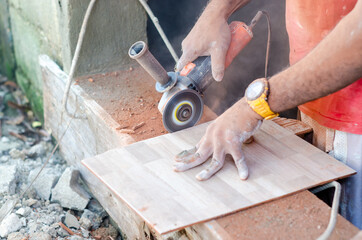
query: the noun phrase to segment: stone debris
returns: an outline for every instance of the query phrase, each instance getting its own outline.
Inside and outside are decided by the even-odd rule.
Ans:
[[[111,225],[108,226],[110,227],[103,227],[99,228],[93,232],[92,231],[92,236],[97,239],[109,239],[109,237],[116,239],[118,236],[118,231]]]
[[[73,235],[68,238],[70,240],[83,240],[84,238],[80,236],[76,235]]]
[[[10,233],[17,232],[21,227],[22,229],[23,225],[21,221],[17,215],[14,213],[12,213],[6,217],[5,218],[0,225],[0,237],[6,238]]]
[[[12,149],[15,149],[20,148],[21,144],[19,141],[12,141],[10,142],[9,138],[5,137],[2,137],[0,141],[0,153],[8,151]]]
[[[89,194],[80,186],[79,181],[79,171],[75,170],[71,168],[67,168],[64,172],[60,178],[58,182],[52,191],[52,201],[59,202],[62,207],[80,211],[84,210],[88,203],[90,198]]]
[[[107,215],[106,211],[104,209],[96,199],[91,199],[88,204],[87,206],[87,210],[88,209],[92,212],[97,214],[98,215],[102,218],[106,217]]]
[[[25,151],[25,153],[27,156],[32,158],[44,156],[47,150],[48,150],[45,142],[41,142],[33,146],[29,149]]]
[[[10,233],[7,238],[9,240],[21,240],[25,239],[25,237],[22,233],[18,232],[12,232],[14,233]]]
[[[102,222],[102,217],[95,213],[87,209],[85,209],[80,219],[80,223],[83,228],[87,230],[90,230],[91,228],[95,229],[99,228]]]
[[[26,207],[24,208],[23,207],[19,208],[16,212],[16,214],[17,214],[24,217],[28,216],[32,211],[30,207]]]
[[[82,216],[79,222],[81,227],[87,230],[90,230],[92,226],[92,223],[90,219]]]
[[[78,183],[79,177],[79,172],[69,168],[65,171],[67,167],[66,163],[59,153],[55,152],[45,169],[26,194],[19,200],[14,209],[0,224],[0,240],[56,239],[60,240],[71,239],[112,239],[105,235],[101,238],[96,238],[92,235],[98,228],[109,228],[109,217],[100,204],[94,199],[90,199],[90,197]],[[0,75],[0,119],[23,119],[15,124],[10,121],[1,121],[0,150],[0,208],[8,200],[15,200],[26,188],[46,160],[54,146],[48,134],[37,134],[44,129],[28,130],[32,123],[37,121],[30,110],[21,110],[24,117],[19,114],[20,110],[11,108],[4,104],[7,101],[2,101],[2,96],[16,94],[16,99],[25,99],[18,90],[12,91],[2,84]],[[61,225],[66,228],[66,223],[71,226],[72,237]],[[23,137],[26,141],[19,140],[16,134]],[[67,210],[73,209],[67,216]],[[19,104],[25,104],[21,100]],[[51,194],[56,195],[53,199]],[[69,223],[72,218],[73,224]],[[21,109],[28,109],[27,106]]]
[[[17,149],[11,149],[9,152],[9,156],[10,154],[11,158],[15,159],[19,159],[24,160],[26,156],[24,152]]]
[[[26,199],[24,203],[25,205],[26,206],[35,208],[39,207],[39,203],[38,200],[30,198],[31,199]]]
[[[4,195],[11,194],[11,195],[15,193],[16,184],[17,180],[17,166],[15,165],[0,165],[0,196]]]
[[[30,240],[50,240],[52,239],[50,235],[48,233],[42,232],[36,232],[38,233],[34,233],[30,234],[29,239]]]
[[[80,228],[80,224],[78,220],[74,215],[70,213],[70,212],[69,210],[66,214],[64,222],[67,227],[72,228],[78,229]]]
[[[58,171],[51,168],[45,168],[36,180],[32,186],[39,197],[44,200],[49,200],[50,198],[52,188],[54,187],[58,180],[60,176],[60,174]],[[31,182],[39,172],[40,168],[39,168],[32,170],[29,175],[28,182]]]

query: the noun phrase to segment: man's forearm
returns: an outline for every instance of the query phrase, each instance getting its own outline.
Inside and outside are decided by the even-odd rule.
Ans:
[[[278,74],[270,79],[270,94],[268,102],[271,108],[274,112],[280,112],[294,107],[307,102],[330,94],[347,86],[362,77],[362,0],[359,0],[355,7],[330,33],[324,40],[304,58],[284,71]]]
[[[250,0],[211,0],[210,2],[205,9],[205,10],[202,15],[206,15],[221,16],[223,17],[227,20],[231,15],[234,12],[241,7],[247,4]]]

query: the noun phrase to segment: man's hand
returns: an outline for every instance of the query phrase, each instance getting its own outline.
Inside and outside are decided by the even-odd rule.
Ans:
[[[260,126],[263,118],[253,111],[247,103],[244,97],[235,104],[223,114],[216,119],[207,129],[206,133],[196,147],[190,150],[186,150],[178,154],[175,158],[174,170],[179,172],[187,170],[203,163],[212,155],[212,160],[208,166],[195,177],[199,180],[204,180],[208,179],[223,167],[226,154],[230,154],[234,159],[240,178],[243,180],[247,179],[248,175],[248,168],[241,148],[243,143],[250,138],[253,134]]]
[[[176,71],[180,71],[184,66],[193,61],[200,56],[207,56],[211,55],[211,65],[213,78],[217,81],[221,81],[224,75],[226,53],[230,45],[231,35],[227,21],[223,16],[210,17],[206,14],[202,15],[186,38],[183,40],[182,45],[183,54],[177,64]]]
[[[183,53],[176,66],[176,71],[181,71],[184,66],[193,61],[200,56],[207,56],[211,55],[211,65],[213,78],[217,81],[221,81],[224,75],[226,54],[230,44],[231,39],[231,35],[227,21],[232,13],[249,2],[249,0],[211,0],[193,28],[182,43],[182,47]]]

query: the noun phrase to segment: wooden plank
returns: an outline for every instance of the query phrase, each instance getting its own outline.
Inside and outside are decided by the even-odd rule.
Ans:
[[[295,119],[289,119],[281,117],[278,117],[271,120],[276,123],[282,127],[291,131],[296,135],[298,136],[302,136],[308,133],[314,132],[313,131],[312,127],[305,123]]]
[[[348,176],[356,172],[281,127],[270,121],[266,121],[262,129],[255,134],[255,142],[243,147],[250,170],[250,178],[246,181],[240,181],[232,161],[226,161],[224,168],[211,179],[204,182],[197,181],[194,176],[203,167],[199,167],[183,173],[172,172],[173,157],[186,146],[194,146],[199,140],[205,131],[208,124],[204,124],[182,131],[146,140],[127,147],[112,150],[92,158],[85,159],[81,162],[102,181],[117,196],[138,214],[159,234],[163,234],[234,212],[275,199],[337,179]],[[279,140],[276,136],[282,136]],[[269,132],[274,132],[273,136]],[[149,156],[145,153],[150,152]]]

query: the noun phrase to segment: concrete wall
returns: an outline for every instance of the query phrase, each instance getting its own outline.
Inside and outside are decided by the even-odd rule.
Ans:
[[[95,5],[91,16],[89,20],[88,26],[80,56],[76,75],[83,75],[93,73],[105,72],[115,70],[130,63],[131,62],[128,56],[128,49],[135,41],[147,39],[146,32],[146,27],[147,19],[144,11],[138,1],[132,0],[98,0]],[[69,72],[72,57],[75,49],[84,14],[89,3],[89,0],[61,0],[59,3],[59,11],[61,36],[64,41],[62,50],[64,67],[65,72]]]
[[[17,81],[26,94],[36,115],[42,120],[42,85],[40,69],[38,62],[38,55],[47,54],[67,72],[69,72],[71,62],[78,38],[79,31],[90,0],[31,0],[0,0],[0,73],[5,74],[11,78],[15,75]],[[129,46],[137,40],[146,40],[146,15],[136,0],[98,0],[95,5],[89,21],[78,64],[76,76],[112,71],[126,66],[131,62],[127,54]]]
[[[40,68],[38,62],[38,54],[47,54],[56,61],[62,63],[60,39],[58,27],[58,20],[56,12],[56,1],[42,0],[33,1],[23,0],[9,0],[9,5],[10,19],[14,45],[14,50],[17,67],[16,66],[15,75],[18,83],[23,90],[30,101],[33,111],[42,119],[42,85]]]
[[[15,63],[15,59],[13,49],[12,32],[11,34],[10,18],[8,0],[0,0],[0,72],[5,75],[10,79],[14,79]]]

